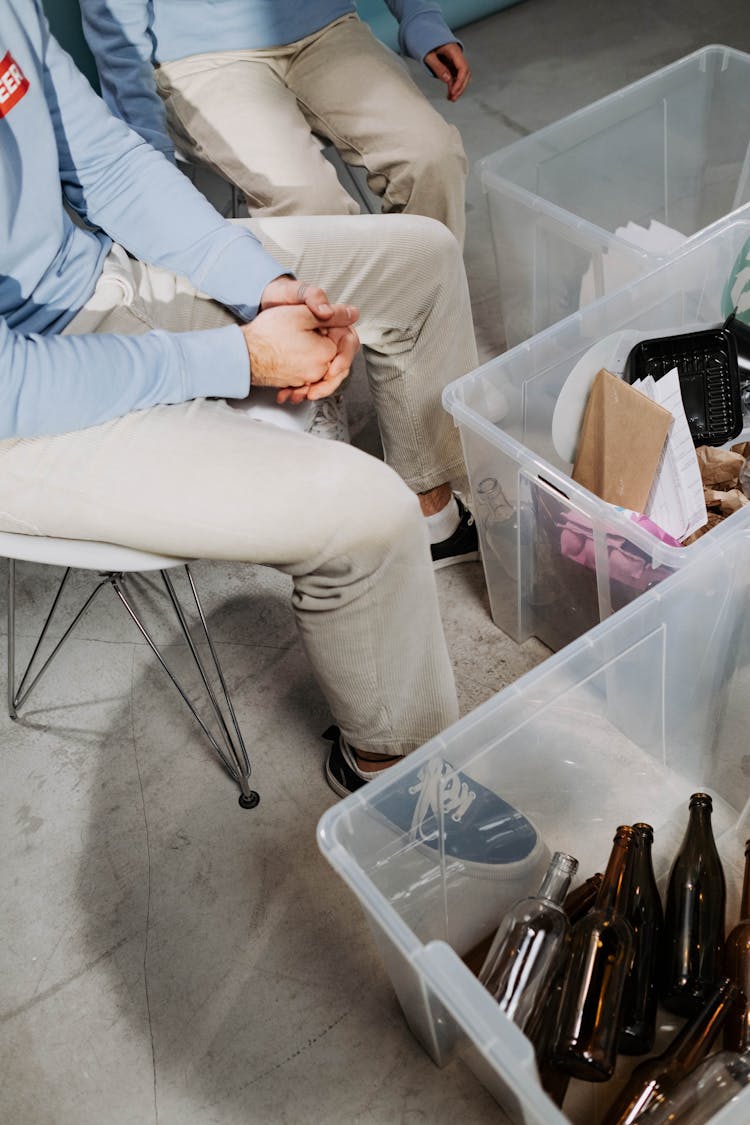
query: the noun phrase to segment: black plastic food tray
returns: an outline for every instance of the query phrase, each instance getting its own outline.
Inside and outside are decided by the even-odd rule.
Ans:
[[[683,402],[692,437],[696,445],[723,445],[741,433],[743,424],[736,342],[732,333],[725,327],[640,341],[630,352],[626,363],[625,378],[629,384],[650,375],[657,380],[676,367],[678,372]]]

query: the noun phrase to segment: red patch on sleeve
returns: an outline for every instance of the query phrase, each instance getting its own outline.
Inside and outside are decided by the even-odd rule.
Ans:
[[[29,82],[8,51],[0,61],[0,118],[4,117],[21,99],[26,93],[29,87]]]

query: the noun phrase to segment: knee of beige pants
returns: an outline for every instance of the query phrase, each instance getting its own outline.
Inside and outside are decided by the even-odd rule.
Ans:
[[[462,247],[465,233],[465,184],[468,165],[460,133],[436,112],[420,120],[420,129],[411,134],[406,145],[392,148],[386,144],[383,151],[377,154],[378,163],[369,178],[370,187],[383,196],[384,211],[398,211],[430,217],[444,223],[452,232]]]

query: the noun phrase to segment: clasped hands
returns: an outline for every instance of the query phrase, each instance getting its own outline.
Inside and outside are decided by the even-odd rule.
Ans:
[[[360,344],[354,325],[359,315],[356,307],[330,304],[324,289],[284,275],[271,281],[263,291],[258,316],[249,323],[241,326],[250,358],[252,386],[277,387],[277,402],[298,404],[305,400],[318,400],[333,394],[347,376]]]

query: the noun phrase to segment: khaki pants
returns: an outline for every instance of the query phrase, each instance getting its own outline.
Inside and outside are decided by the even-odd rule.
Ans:
[[[465,183],[467,164],[459,132],[428,103],[397,56],[380,43],[357,16],[345,16],[303,40],[279,48],[195,55],[159,66],[155,75],[177,146],[188,155],[212,166],[244,192],[252,215],[355,214],[359,207],[340,184],[332,166],[323,156],[319,138],[332,142],[346,163],[367,169],[369,186],[383,201],[383,211],[426,215],[446,224],[462,246],[465,232]]]
[[[24,533],[96,539],[179,556],[248,561],[277,567],[294,578],[293,604],[302,640],[331,711],[353,745],[377,753],[406,754],[457,717],[455,689],[441,626],[425,528],[415,496],[392,469],[354,448],[251,420],[224,401],[201,400],[131,413],[102,425],[63,435],[0,442],[0,528]],[[437,223],[410,217],[363,216],[358,218],[274,219],[248,224],[286,267],[327,287],[330,298],[362,306],[362,338],[367,340],[367,367],[387,450],[412,488],[421,491],[456,475],[462,463],[452,422],[439,406],[442,386],[476,364],[465,278],[456,241]],[[135,262],[114,248],[93,297],[66,331],[137,333],[154,326],[173,331],[222,326],[232,318],[223,307],[197,293],[185,280]]]

